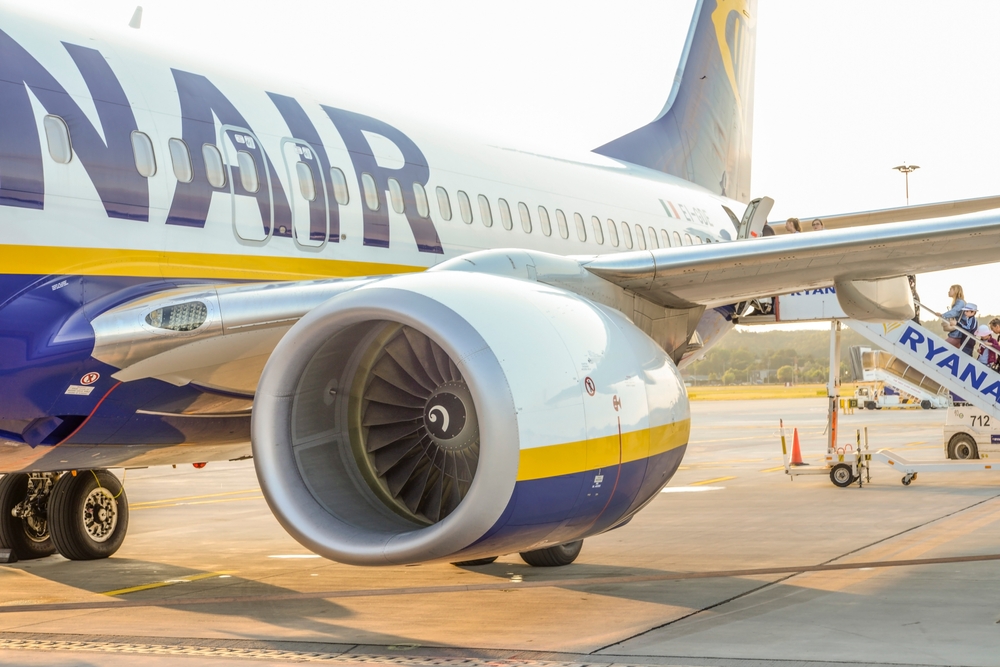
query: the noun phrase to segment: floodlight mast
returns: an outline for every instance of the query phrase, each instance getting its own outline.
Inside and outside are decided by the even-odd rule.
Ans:
[[[907,165],[905,162],[901,165],[893,167],[892,169],[899,171],[904,174],[905,178],[906,196],[906,205],[909,206],[908,177],[910,173],[920,168],[918,165]]]

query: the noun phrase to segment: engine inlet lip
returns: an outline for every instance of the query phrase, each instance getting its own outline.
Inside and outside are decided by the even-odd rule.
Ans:
[[[320,554],[341,562],[364,565],[409,563],[444,558],[473,543],[498,521],[513,493],[519,460],[519,437],[512,394],[499,360],[476,329],[451,308],[425,294],[393,285],[395,278],[333,297],[296,323],[275,347],[259,381],[252,421],[252,444],[258,478],[268,504],[283,527],[305,546]],[[488,473],[476,475],[463,502],[452,513],[434,525],[396,533],[365,532],[329,514],[308,491],[297,466],[291,443],[291,412],[299,378],[323,343],[352,325],[374,321],[389,321],[407,325],[436,341],[462,371],[478,418],[481,438],[479,469]],[[425,274],[400,277],[410,284],[424,282]]]

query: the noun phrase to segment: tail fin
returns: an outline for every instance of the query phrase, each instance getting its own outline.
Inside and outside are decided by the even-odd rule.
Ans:
[[[664,108],[653,122],[594,150],[599,154],[662,171],[702,186],[713,192],[744,202],[750,199],[751,154],[755,44],[756,0],[698,0],[673,86]]]

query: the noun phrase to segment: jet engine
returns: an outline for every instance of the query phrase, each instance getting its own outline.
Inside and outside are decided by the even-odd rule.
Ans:
[[[558,288],[525,280],[463,272],[438,271],[395,277],[367,284],[329,299],[293,326],[276,347],[263,372],[254,401],[252,432],[256,470],[266,499],[281,524],[304,546],[332,560],[359,565],[380,565],[474,558],[561,545],[621,525],[659,492],[679,465],[689,433],[689,409],[683,384],[670,357],[620,313]]]

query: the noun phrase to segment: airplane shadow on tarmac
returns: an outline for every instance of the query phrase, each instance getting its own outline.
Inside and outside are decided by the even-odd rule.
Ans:
[[[114,610],[113,600],[148,603],[148,607],[132,608],[138,618],[148,609],[155,609],[159,601],[165,602],[162,608],[258,622],[340,642],[358,632],[354,629],[336,624],[337,620],[354,616],[353,612],[327,599],[315,598],[283,599],[303,592],[237,576],[223,572],[207,572],[159,562],[122,558],[93,561],[67,561],[58,555],[43,559],[23,562],[5,567],[15,568],[55,583],[96,594],[115,593],[105,598],[84,597],[82,604],[93,603],[95,610]],[[366,642],[391,645],[416,643],[407,637],[365,631]],[[225,632],[251,638],[258,638],[261,632],[247,633],[233,632],[239,625],[225,627]],[[64,597],[60,600],[48,595],[39,605],[69,601]],[[5,609],[0,604],[0,629],[4,626],[2,618]],[[20,598],[30,598],[29,593],[13,593]],[[192,599],[192,605],[178,604],[183,599]],[[214,629],[209,622],[205,629]]]

